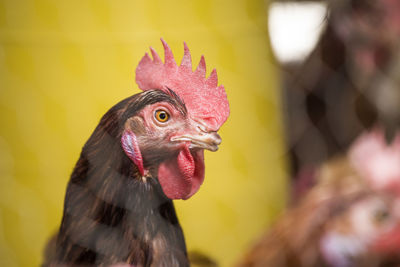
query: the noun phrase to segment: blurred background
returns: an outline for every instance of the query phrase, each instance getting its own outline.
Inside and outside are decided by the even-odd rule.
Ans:
[[[367,0],[300,1],[222,0],[166,1],[98,0],[78,1],[26,0],[0,0],[0,262],[0,266],[36,266],[40,264],[44,245],[60,224],[66,183],[83,145],[104,113],[117,102],[139,91],[134,81],[134,69],[150,45],[162,55],[161,36],[169,43],[178,62],[183,54],[183,41],[187,42],[196,63],[204,53],[209,71],[215,67],[218,71],[219,81],[226,87],[232,113],[220,132],[223,142],[218,153],[206,153],[206,180],[200,191],[188,201],[175,201],[189,251],[199,251],[213,258],[222,266],[232,266],[259,234],[273,222],[291,200],[299,198],[313,183],[312,175],[320,163],[345,151],[360,133],[378,124],[384,125],[387,140],[391,140],[400,121],[400,44],[400,3],[396,0],[371,1]]]
[[[353,141],[362,133],[378,127],[384,129],[387,141],[392,142],[400,121],[400,2],[395,0],[372,1],[368,0],[312,1],[282,1],[272,3],[270,7],[269,29],[273,50],[280,67],[280,74],[283,117],[285,121],[285,135],[291,176],[295,181],[295,198],[313,183],[310,179],[318,166],[332,157],[345,153]]]

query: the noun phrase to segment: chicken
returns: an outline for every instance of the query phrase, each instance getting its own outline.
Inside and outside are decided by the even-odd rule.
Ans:
[[[171,50],[165,41],[161,40],[164,47],[165,59],[164,64],[154,49],[150,48],[153,59],[146,53],[136,69],[136,81],[142,92],[127,98],[114,106],[106,113],[83,148],[79,159],[74,169],[67,187],[62,221],[57,235],[54,240],[55,248],[47,248],[47,258],[44,265],[53,266],[109,266],[115,264],[139,266],[189,266],[184,237],[173,204],[172,199],[188,199],[199,190],[204,178],[204,149],[216,151],[222,139],[216,132],[229,116],[229,105],[224,87],[219,85],[215,68],[207,79],[205,61],[203,55],[196,70],[192,71],[191,54],[184,42],[184,54],[180,67],[176,63]]]
[[[328,0],[319,2],[326,3],[327,11],[324,29],[314,50],[303,63],[283,66],[283,93],[285,121],[292,176],[294,181],[312,172],[323,162],[333,157],[346,152],[357,137],[367,129],[371,129],[377,124],[383,125],[388,139],[392,139],[400,124],[400,52],[400,0]]]
[[[290,208],[267,234],[263,236],[253,248],[247,253],[238,266],[243,267],[257,266],[318,267],[322,266],[345,267],[367,267],[400,266],[400,194],[394,185],[400,184],[400,172],[397,172],[400,152],[399,142],[394,142],[391,146],[386,145],[383,133],[374,132],[361,136],[351,148],[347,156],[334,159],[324,165],[318,172],[318,182],[303,198],[299,204]],[[386,178],[382,184],[382,177]]]

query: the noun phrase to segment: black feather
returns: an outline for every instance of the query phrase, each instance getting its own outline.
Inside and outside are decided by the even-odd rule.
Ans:
[[[149,105],[159,102],[169,102],[185,115],[187,111],[185,105],[181,99],[171,90],[164,92],[160,90],[151,90],[130,97],[122,101],[113,107],[104,115],[99,124],[83,148],[79,159],[74,169],[68,184],[65,200],[63,217],[56,242],[55,257],[46,260],[45,265],[57,264],[78,265],[99,265],[106,266],[113,263],[122,262],[140,266],[189,266],[184,238],[172,201],[165,196],[156,177],[150,177],[144,182],[140,176],[137,168],[126,155],[121,146],[120,141],[126,120],[137,114],[140,110]]]

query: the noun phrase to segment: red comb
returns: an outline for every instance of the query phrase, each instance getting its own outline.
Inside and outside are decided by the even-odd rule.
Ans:
[[[180,66],[177,65],[171,50],[167,43],[162,38],[161,40],[164,47],[165,59],[164,64],[153,48],[150,48],[153,59],[152,60],[147,52],[139,63],[136,69],[136,81],[140,89],[144,91],[154,89],[160,89],[165,91],[171,89],[184,101],[189,112],[193,118],[200,119],[210,131],[217,131],[223,123],[227,120],[230,110],[225,90],[223,85],[218,86],[218,78],[215,68],[206,80],[206,66],[204,56],[201,57],[200,62],[196,70],[193,72],[190,52],[185,42],[184,45],[184,54]]]

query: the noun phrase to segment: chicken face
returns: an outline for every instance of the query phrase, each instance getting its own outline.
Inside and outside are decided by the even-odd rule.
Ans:
[[[185,105],[181,99],[170,89],[167,93],[160,90],[146,91],[143,97],[153,98],[159,102],[145,106],[138,114],[128,119],[125,125],[125,129],[121,141],[125,152],[139,168],[143,177],[157,177],[166,196],[171,199],[187,199],[197,192],[204,179],[204,148],[215,152],[221,142],[221,139],[217,132],[210,130],[206,122],[193,118],[189,115]]]
[[[188,144],[190,149],[207,149],[211,151],[214,151],[218,150],[218,145],[221,143],[221,139],[217,133],[209,130],[206,123],[191,117],[187,113],[185,105],[181,102],[177,102],[178,107],[166,102],[161,102],[148,106],[141,111],[139,115],[143,121],[146,131],[146,136],[141,137],[148,140],[143,140],[143,145],[151,145],[155,142],[161,141],[167,146],[163,149],[180,149]]]
[[[384,259],[386,252],[390,252],[390,248],[394,247],[400,242],[385,242],[390,245],[382,244],[382,241],[387,241],[388,236],[393,235],[394,230],[398,229],[400,225],[399,201],[387,195],[376,193],[371,193],[363,199],[353,203],[351,207],[339,216],[334,218],[326,225],[325,232],[321,239],[321,252],[326,261],[332,266],[381,266],[377,263]]]

